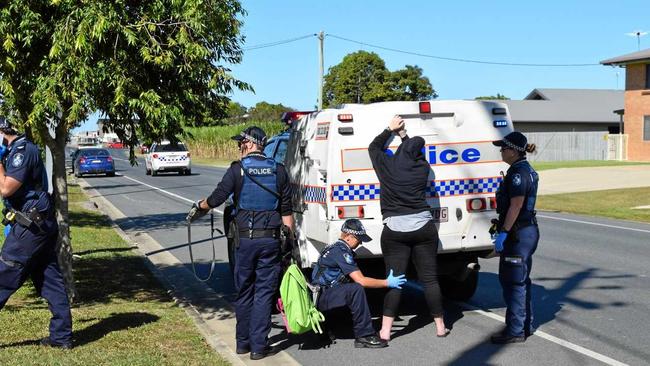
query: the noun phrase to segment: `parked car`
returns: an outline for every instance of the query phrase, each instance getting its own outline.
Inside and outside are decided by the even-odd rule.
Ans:
[[[168,141],[164,141],[160,143],[153,143],[149,151],[145,157],[145,162],[146,174],[154,176],[161,172],[177,172],[181,175],[191,175],[191,162],[190,153],[182,142],[173,144]]]
[[[116,149],[122,149],[124,148],[124,144],[122,142],[118,141],[107,142],[107,148]]]
[[[108,176],[115,176],[115,168],[113,159],[107,149],[99,148],[84,148],[76,151],[73,156],[73,172],[76,177],[80,177],[86,174],[105,174]]]

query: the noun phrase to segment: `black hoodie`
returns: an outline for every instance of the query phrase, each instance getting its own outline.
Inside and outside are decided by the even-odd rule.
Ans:
[[[418,213],[429,210],[429,206],[426,201],[426,190],[430,168],[422,151],[425,142],[422,137],[409,138],[405,136],[400,146],[393,156],[387,155],[384,150],[385,145],[392,134],[389,130],[385,130],[370,143],[368,150],[375,171],[381,185],[380,190],[380,199],[381,211],[384,219],[390,217]]]

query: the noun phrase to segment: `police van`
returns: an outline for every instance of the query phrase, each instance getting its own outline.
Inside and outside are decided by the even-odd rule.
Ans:
[[[506,105],[498,102],[460,100],[455,101],[387,102],[366,105],[348,104],[338,108],[308,113],[292,121],[286,148],[285,164],[293,186],[293,205],[298,245],[293,257],[305,269],[317,262],[321,249],[338,238],[342,222],[349,218],[360,218],[373,240],[357,249],[357,259],[381,257],[380,238],[383,227],[379,199],[381,189],[367,150],[369,143],[386,127],[393,116],[399,115],[405,120],[405,128],[409,136],[422,136],[425,140],[424,153],[431,167],[426,197],[438,227],[439,237],[438,264],[441,288],[445,296],[462,301],[472,296],[476,288],[478,276],[478,258],[488,256],[493,250],[489,229],[492,219],[496,217],[495,193],[508,166],[502,162],[499,149],[491,144],[513,130],[512,122]],[[393,137],[386,148],[385,154],[393,154],[401,142],[400,137]]]

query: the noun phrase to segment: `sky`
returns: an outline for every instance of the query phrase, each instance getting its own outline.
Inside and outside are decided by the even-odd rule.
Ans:
[[[373,1],[335,0],[322,1],[242,0],[246,12],[242,33],[245,37],[243,62],[231,66],[233,77],[251,84],[256,92],[234,92],[231,99],[249,108],[259,102],[279,103],[300,110],[312,110],[317,105],[319,78],[318,39],[313,35],[322,31],[326,34],[324,44],[324,60],[325,70],[341,62],[345,55],[360,50],[378,53],[391,71],[414,65],[421,67],[441,99],[472,99],[478,96],[502,94],[512,99],[522,99],[535,88],[624,89],[625,70],[597,64],[602,60],[638,51],[637,37],[625,34],[639,30],[650,31],[650,1],[527,1],[494,1],[377,0]],[[596,64],[582,67],[532,67],[491,65],[448,61],[376,48],[369,45],[440,57],[507,63],[550,64]],[[311,36],[297,41],[264,48],[246,49],[255,46],[307,36]],[[641,38],[641,49],[650,48],[650,34]],[[95,129],[96,114],[80,130]],[[367,45],[345,41],[335,37],[347,38]]]

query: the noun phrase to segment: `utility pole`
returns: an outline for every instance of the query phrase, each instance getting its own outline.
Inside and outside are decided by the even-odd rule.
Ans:
[[[324,44],[324,32],[322,31],[318,34],[319,44],[319,55],[320,77],[319,81],[318,104],[318,109],[321,110],[323,109],[323,95],[324,73],[324,50],[323,52]]]

